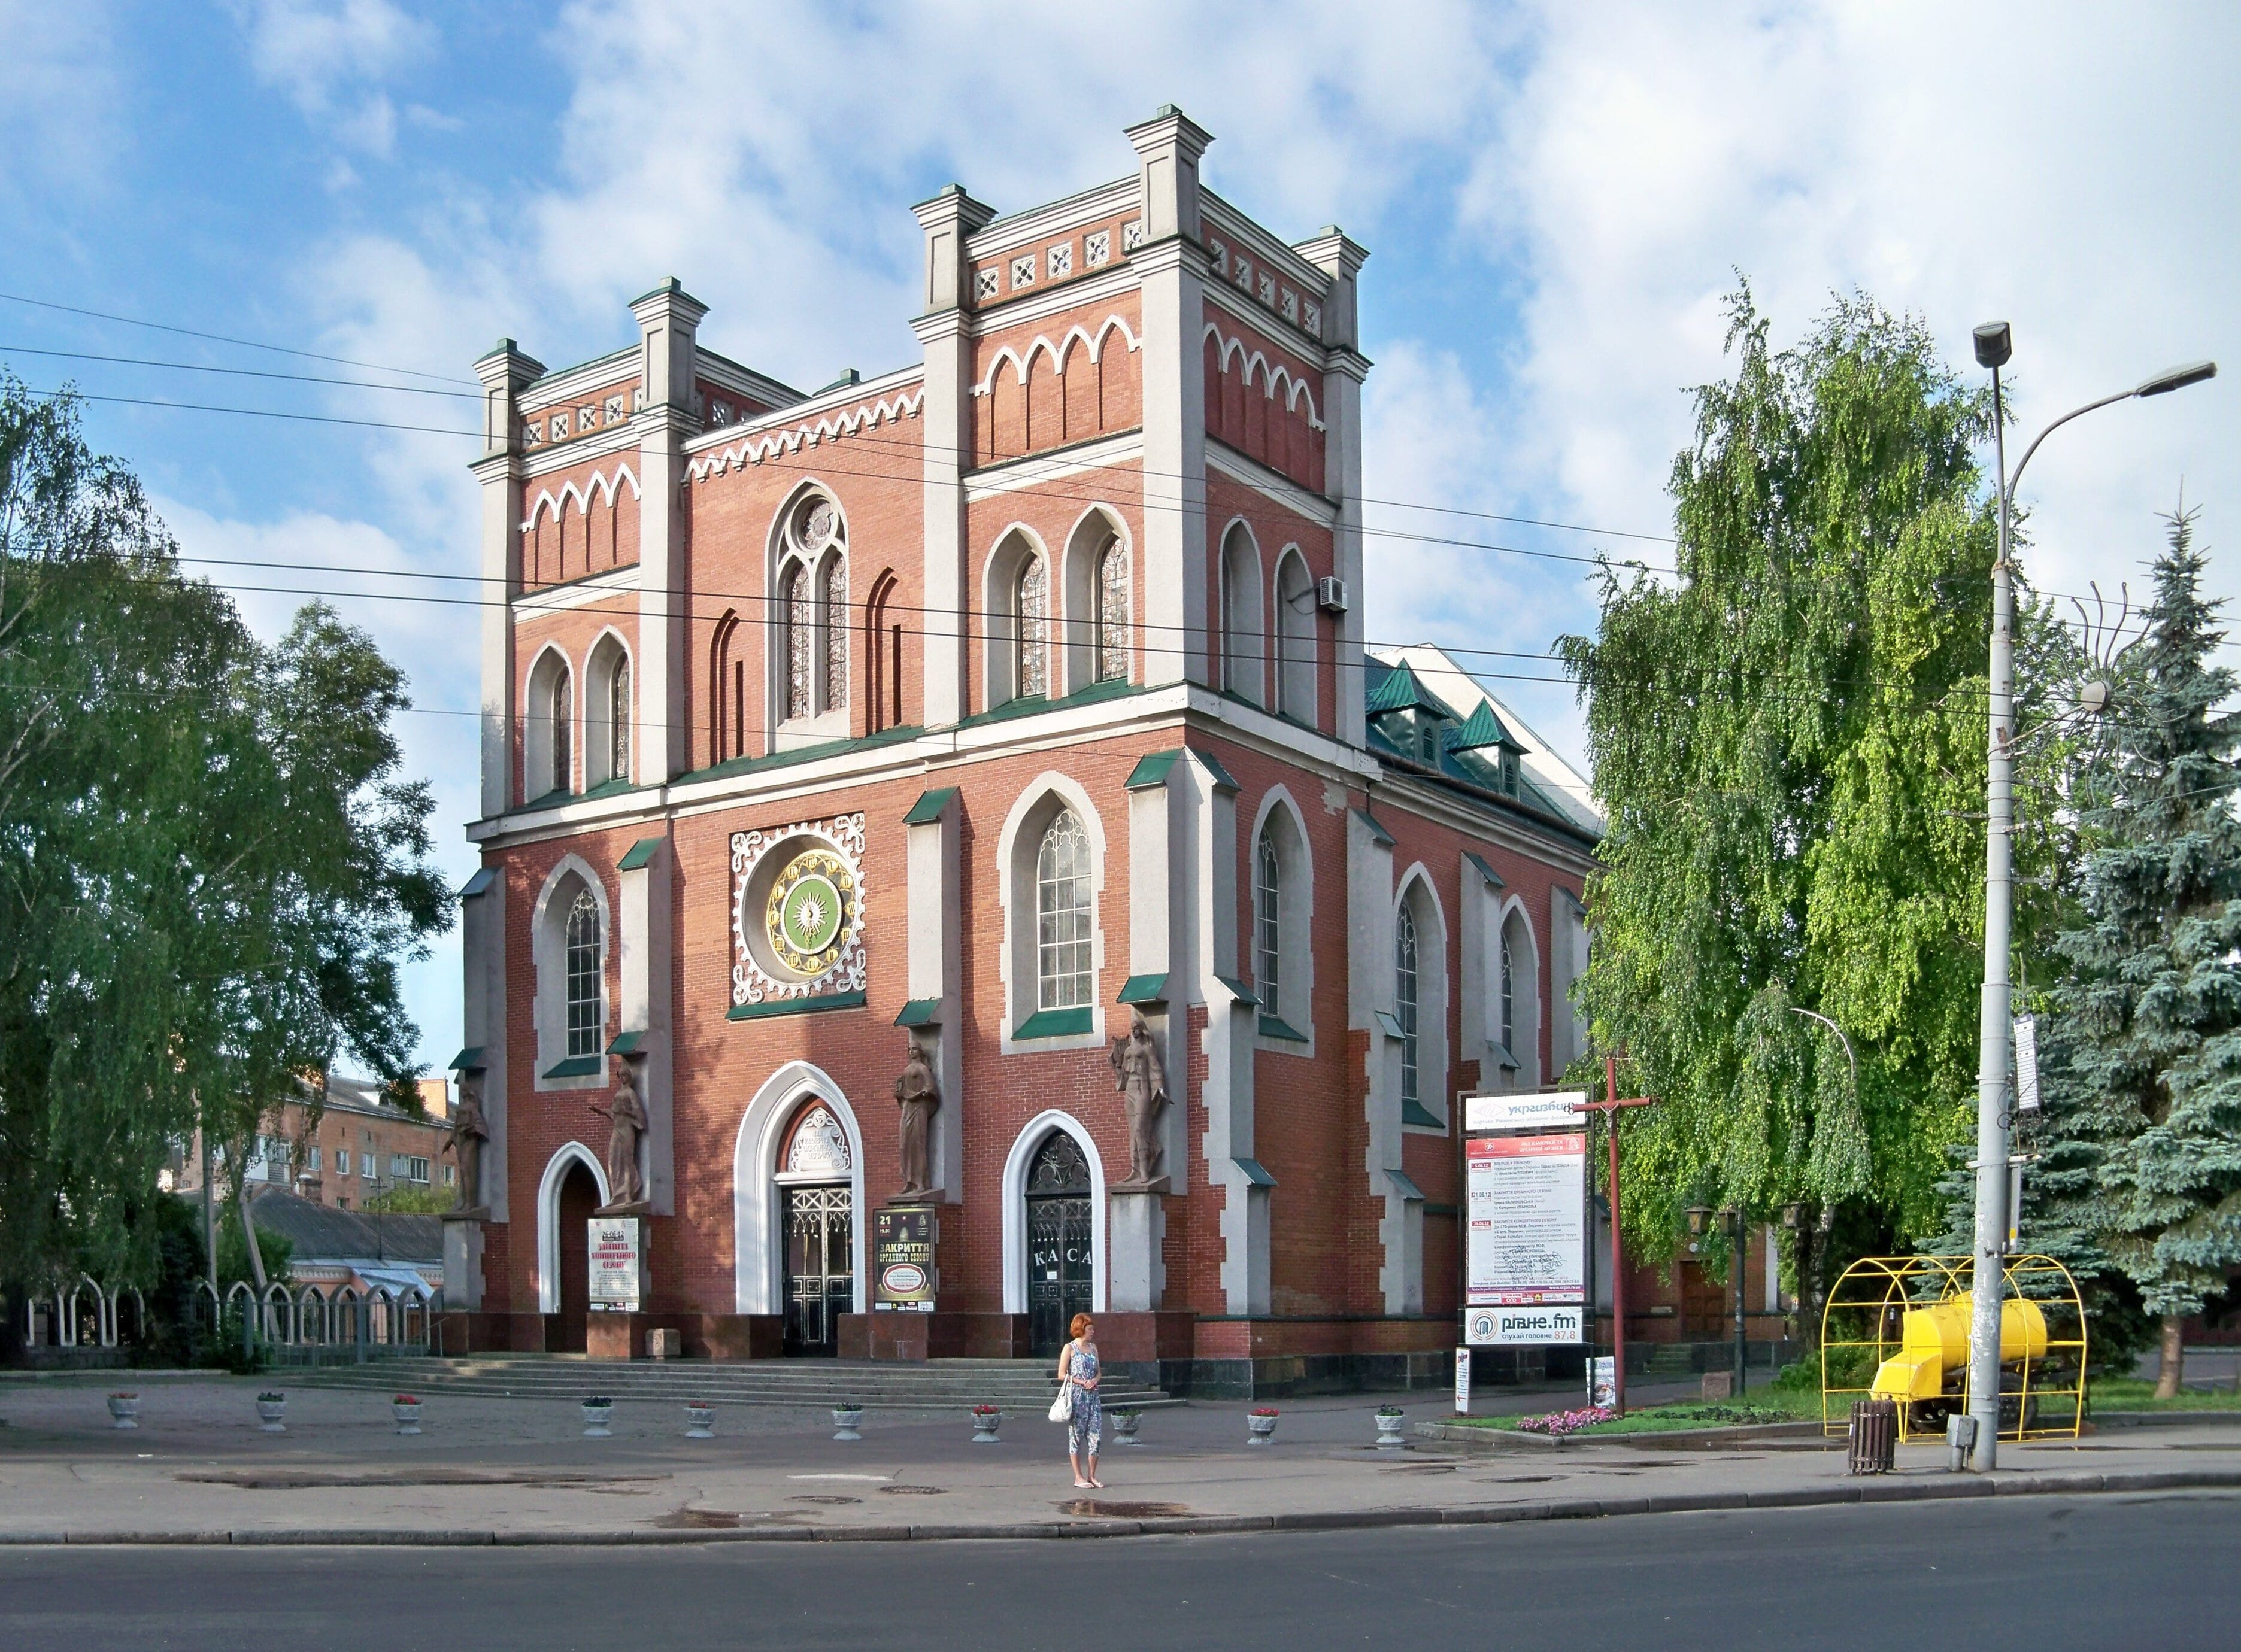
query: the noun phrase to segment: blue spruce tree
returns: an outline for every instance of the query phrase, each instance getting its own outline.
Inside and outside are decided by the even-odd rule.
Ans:
[[[2163,1362],[2157,1394],[2176,1394],[2182,1373],[2181,1323],[2228,1289],[2229,1269],[2241,1265],[2241,832],[2232,798],[2241,781],[2241,719],[2219,710],[2238,686],[2234,672],[2210,663],[2224,634],[2216,627],[2219,604],[2201,596],[2204,556],[2193,547],[2191,514],[2172,517],[2168,545],[2155,564],[2144,635],[2124,655],[2109,742],[2077,799],[2086,842],[2079,921],[2055,943],[2072,971],[2055,993],[2057,1035],[2046,1174],[2074,1195],[2057,1206],[2091,1201],[2095,1245],[2137,1288],[2144,1309],[2160,1322]],[[2092,1167],[2090,1192],[2078,1173]]]

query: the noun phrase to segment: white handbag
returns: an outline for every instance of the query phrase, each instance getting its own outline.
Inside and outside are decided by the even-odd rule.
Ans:
[[[1048,1413],[1049,1420],[1054,1422],[1066,1422],[1070,1421],[1071,1412],[1071,1384],[1060,1388],[1051,1406]]]

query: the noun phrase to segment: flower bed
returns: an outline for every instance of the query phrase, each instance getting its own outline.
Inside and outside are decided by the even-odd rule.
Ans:
[[[1618,1415],[1613,1408],[1588,1407],[1518,1418],[1514,1425],[1517,1430],[1562,1437],[1611,1420]]]

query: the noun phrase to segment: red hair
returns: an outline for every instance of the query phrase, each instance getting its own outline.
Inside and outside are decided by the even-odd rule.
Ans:
[[[1092,1316],[1086,1313],[1077,1313],[1072,1319],[1069,1328],[1069,1335],[1075,1339],[1080,1339],[1093,1322]]]

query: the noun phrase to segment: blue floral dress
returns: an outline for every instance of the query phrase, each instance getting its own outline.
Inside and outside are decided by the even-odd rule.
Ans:
[[[1070,1428],[1070,1451],[1078,1455],[1094,1455],[1101,1435],[1101,1402],[1098,1389],[1081,1388],[1079,1382],[1094,1380],[1100,1376],[1100,1358],[1094,1350],[1077,1343],[1069,1348],[1068,1374],[1078,1381],[1069,1384],[1071,1397]]]

